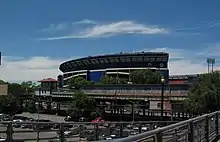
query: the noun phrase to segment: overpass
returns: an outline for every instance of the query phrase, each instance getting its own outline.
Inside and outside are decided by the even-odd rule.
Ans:
[[[91,97],[97,99],[119,99],[126,100],[130,99],[135,100],[160,100],[161,96],[161,90],[134,90],[114,89],[109,90],[103,89],[83,89],[82,91],[86,94],[87,94]],[[167,90],[165,91],[164,92],[164,99],[167,100],[181,101],[185,99],[188,95],[188,91],[182,90],[173,90],[171,91]],[[60,98],[62,97],[66,98],[72,97],[72,96],[75,92],[76,91],[71,91],[67,92],[63,90],[56,90],[58,91],[53,91],[51,96]],[[44,95],[43,93],[42,95]]]
[[[173,84],[163,86],[159,84],[151,85],[120,85],[117,84],[113,85],[95,85],[85,86],[81,88],[81,92],[82,91],[90,96],[90,97],[98,99],[119,99],[126,100],[130,99],[135,100],[160,100],[161,98],[162,88],[164,88],[164,99],[166,100],[181,101],[185,99],[188,95],[188,90],[191,86],[188,84],[183,84],[177,85],[179,84],[171,85]],[[35,95],[40,96],[50,96],[53,98],[70,98],[75,92],[75,90],[63,89],[59,89],[57,90],[51,90],[53,91],[46,90],[36,91]]]
[[[84,93],[95,99],[99,102],[107,103],[108,101],[112,106],[123,105],[131,105],[131,109],[133,113],[134,107],[134,102],[139,105],[147,106],[142,110],[144,115],[146,110],[155,110],[155,112],[160,110],[161,99],[162,91],[163,87],[163,96],[164,112],[166,111],[170,113],[178,113],[183,110],[174,110],[175,106],[182,109],[183,108],[178,106],[180,106],[182,101],[187,98],[190,85],[186,84],[176,85],[178,84],[172,85],[168,85],[162,86],[161,84],[151,85],[120,85],[116,84],[114,85],[97,85],[83,86],[81,89]],[[77,90],[63,89],[59,89],[57,90],[40,90],[35,92],[36,96],[40,98],[41,101],[55,102],[60,103],[56,105],[59,110],[61,104],[70,101],[70,97],[71,99]]]

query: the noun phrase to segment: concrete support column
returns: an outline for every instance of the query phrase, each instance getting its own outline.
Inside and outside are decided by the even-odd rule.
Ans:
[[[47,102],[47,110],[50,111],[51,111],[52,108],[51,103],[52,102]]]
[[[57,103],[57,114],[61,113],[60,112],[60,103]]]
[[[117,103],[113,102],[113,106],[114,114],[118,113],[117,112],[117,107],[115,106],[116,104]]]
[[[113,115],[113,101],[111,101],[111,106],[110,107],[111,111],[111,115]]]
[[[134,104],[132,102],[131,107],[132,117],[134,114],[133,115],[134,112]]]

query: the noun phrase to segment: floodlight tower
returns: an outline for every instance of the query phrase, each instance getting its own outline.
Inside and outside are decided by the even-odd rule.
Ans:
[[[209,74],[209,69],[211,61],[211,58],[207,58],[206,63],[207,61],[208,68],[208,72]]]
[[[206,59],[208,66],[208,74],[210,71],[210,63],[211,65],[211,72],[215,71],[214,70],[215,59],[213,58],[207,58],[207,61]]]

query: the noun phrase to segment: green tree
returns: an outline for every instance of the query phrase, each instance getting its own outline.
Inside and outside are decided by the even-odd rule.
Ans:
[[[86,94],[80,91],[76,91],[74,95],[73,96],[73,100],[70,105],[70,109],[69,107],[68,112],[71,116],[80,117],[82,117],[86,115],[87,114],[91,115],[90,114],[91,112],[96,109],[96,102]]]
[[[68,84],[70,89],[73,89],[74,88],[78,90],[79,89],[84,85],[89,85],[94,83],[90,81],[88,81],[84,78],[83,77],[79,77],[75,78],[74,77],[70,79],[69,84]]]
[[[28,104],[28,112],[32,113],[36,113],[37,111],[36,105],[35,102],[36,101],[30,100]]]
[[[4,84],[7,83],[2,80],[0,80],[0,84]]]
[[[21,86],[25,91],[27,93],[31,93],[35,92],[37,88],[37,84],[31,81],[25,81],[27,82],[23,82],[22,81]]]
[[[105,75],[107,76],[105,76],[102,78],[101,79],[99,83],[97,84],[127,84],[128,81],[126,79],[122,78],[120,78],[109,76]]]
[[[4,96],[0,96],[0,111],[3,113],[13,115],[21,111],[20,110],[19,104],[16,98],[12,95],[6,95]]]
[[[101,110],[97,108],[98,109],[94,109],[90,114],[91,118],[94,119],[98,117],[102,116],[102,110]]]
[[[138,70],[131,72],[130,78],[131,76],[131,82],[134,84],[160,84],[161,82],[161,77],[162,77],[160,73],[158,72],[152,72],[152,71],[148,69],[144,69],[142,70]]]
[[[9,83],[8,86],[8,90],[9,94],[11,94],[17,98],[17,99],[21,99],[20,98],[23,94],[24,96],[25,90],[21,85],[22,84],[14,83]]]
[[[212,72],[214,73],[204,74],[200,75],[197,82],[193,85],[189,91],[188,99],[185,100],[185,104],[186,110],[194,114],[198,114],[205,113],[218,110],[220,109],[220,73],[218,72]]]

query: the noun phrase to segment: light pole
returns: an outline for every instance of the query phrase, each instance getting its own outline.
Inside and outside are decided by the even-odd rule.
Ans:
[[[163,121],[163,109],[165,108],[163,108],[164,94],[164,80],[165,82],[164,77],[162,77],[161,80],[161,121]]]
[[[133,113],[132,119],[133,124],[134,123],[135,117],[135,111],[134,110],[135,104],[133,102],[132,106],[133,104],[133,110],[132,115]]]
[[[39,114],[40,116],[39,112],[40,102],[40,97],[42,90],[42,88],[39,88],[38,102],[37,113],[37,122],[39,122],[39,116],[40,118]],[[39,133],[39,124],[36,125],[37,131],[37,142],[39,142],[39,136],[40,138]]]

